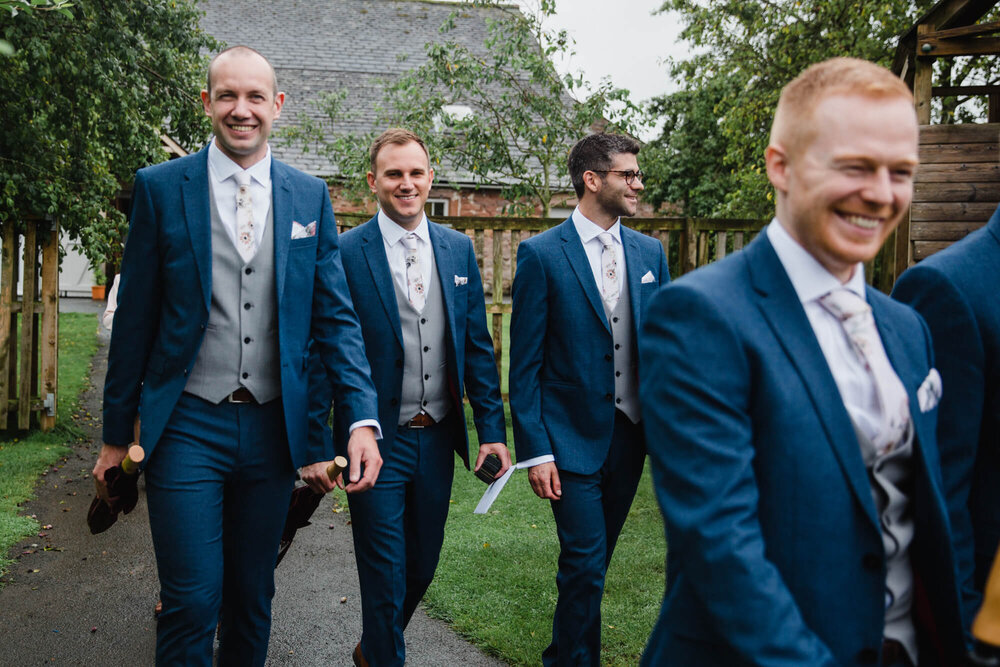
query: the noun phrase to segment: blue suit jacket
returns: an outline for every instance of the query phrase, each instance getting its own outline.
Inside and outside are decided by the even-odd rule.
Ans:
[[[669,537],[668,582],[660,618],[648,643],[644,665],[758,666],[795,665],[826,666],[876,662],[883,635],[885,558],[876,511],[856,434],[821,349],[793,287],[765,233],[743,251],[681,279],[655,295],[640,340],[642,406],[656,489]],[[888,356],[908,393],[915,430],[913,495],[916,531],[911,553],[921,599],[930,602],[941,646],[955,661],[964,649],[953,554],[935,441],[936,411],[920,412],[915,393],[933,365],[930,339],[922,320],[910,309],[869,288],[868,297]],[[920,666],[935,664],[932,655],[922,652]]]
[[[581,474],[595,473],[606,459],[611,442],[615,411],[614,400],[613,338],[601,298],[581,240],[571,218],[559,225],[520,243],[512,290],[513,308],[510,330],[510,401],[517,457],[521,461],[553,453],[559,469]],[[657,288],[670,280],[663,247],[657,240],[622,226],[621,231],[634,327],[639,331],[649,300]],[[640,282],[647,271],[653,275],[653,282]]]
[[[137,171],[134,185],[129,236],[125,249],[104,394],[104,441],[121,446],[133,440],[133,422],[141,406],[141,443],[150,458],[195,362],[208,319],[213,282],[207,148],[195,154]],[[275,272],[282,399],[292,462],[297,466],[332,457],[332,451],[309,453],[307,446],[307,367],[312,341],[335,385],[336,397],[352,420],[376,418],[376,399],[364,353],[362,338],[341,265],[335,222],[325,183],[272,159],[272,193]],[[316,236],[291,240],[292,221],[317,224]]]
[[[468,393],[480,442],[506,442],[506,425],[492,342],[486,323],[485,302],[480,275],[471,240],[466,235],[429,221],[430,237],[448,319],[446,329],[448,374],[454,409],[463,417],[455,422],[462,426],[453,436],[456,451],[469,468],[468,437],[465,424],[462,396]],[[378,414],[383,433],[379,448],[384,459],[391,451],[398,425],[403,374],[403,341],[397,301],[377,217],[341,236],[342,255],[351,296],[356,304],[373,380],[378,392]],[[338,403],[334,403],[334,429],[337,452],[345,453],[351,414]],[[314,421],[312,438],[322,437],[323,415],[318,415],[320,422]],[[457,285],[455,277],[468,278],[464,284]]]
[[[937,367],[942,375],[943,395],[939,410],[937,435],[962,578],[971,594],[974,568],[976,590],[981,592],[1000,542],[1000,296],[1000,209],[985,227],[905,272],[895,286],[892,296],[915,307],[925,318],[932,332]],[[966,598],[967,623],[971,623],[978,606],[978,594]]]

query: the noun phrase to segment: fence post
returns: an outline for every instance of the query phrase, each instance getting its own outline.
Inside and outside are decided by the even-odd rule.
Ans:
[[[58,390],[58,310],[59,306],[58,273],[59,229],[58,221],[52,220],[50,229],[44,232],[42,243],[42,310],[41,333],[39,343],[41,347],[41,366],[40,370],[41,386],[40,394],[44,407],[39,413],[39,423],[42,430],[50,430],[55,427]]]
[[[13,324],[17,315],[12,312],[15,289],[16,272],[14,268],[17,250],[16,241],[17,235],[12,221],[8,221],[2,228],[2,258],[0,258],[0,429],[6,429],[8,424],[10,389],[11,337],[14,331]]]
[[[684,228],[682,233],[681,258],[681,268],[682,274],[692,271],[697,267],[697,234],[693,219],[687,217],[684,222]]]
[[[503,252],[502,247],[503,231],[499,229],[493,229],[493,280],[492,295],[493,299],[492,320],[494,352],[498,375],[502,376],[502,368],[503,300]]]

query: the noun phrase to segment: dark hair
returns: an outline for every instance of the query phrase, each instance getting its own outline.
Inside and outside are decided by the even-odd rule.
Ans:
[[[373,174],[376,172],[376,158],[382,148],[388,144],[403,145],[414,142],[421,146],[429,161],[429,153],[425,143],[418,135],[409,130],[401,128],[389,128],[377,137],[372,143],[369,151],[370,163],[370,167]]]
[[[277,98],[278,88],[276,73],[273,66],[267,58],[257,50],[245,45],[237,45],[223,50],[214,56],[210,61],[207,72],[207,91],[211,97],[212,85],[212,70],[217,60],[224,55],[231,53],[242,55],[248,55],[255,54],[261,58],[267,63],[272,75],[273,83],[273,96]]]
[[[568,168],[574,189],[578,198],[583,196],[585,189],[583,177],[585,171],[599,171],[611,169],[614,155],[626,153],[638,154],[641,145],[635,140],[624,135],[599,133],[588,135],[582,139],[571,149],[568,160]]]

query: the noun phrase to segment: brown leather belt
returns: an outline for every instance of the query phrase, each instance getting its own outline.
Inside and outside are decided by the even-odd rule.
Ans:
[[[430,415],[424,412],[420,412],[404,425],[412,429],[422,429],[434,425],[436,422]]]
[[[242,404],[257,403],[251,392],[245,387],[241,387],[230,394],[226,400],[230,403]]]
[[[887,666],[890,665],[912,665],[909,656],[904,647],[899,641],[891,639],[884,639],[882,644],[881,655],[881,665]]]

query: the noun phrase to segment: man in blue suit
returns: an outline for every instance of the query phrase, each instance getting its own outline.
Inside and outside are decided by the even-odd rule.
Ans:
[[[379,444],[384,465],[375,486],[367,493],[348,496],[362,598],[363,632],[352,656],[356,665],[403,665],[406,657],[403,632],[433,578],[442,545],[453,478],[455,452],[469,468],[469,448],[463,395],[468,394],[480,443],[475,469],[492,453],[501,459],[500,475],[510,467],[504,412],[492,341],[487,328],[482,282],[470,238],[426,219],[424,208],[434,176],[424,142],[411,131],[395,128],[386,131],[371,144],[368,183],[381,208],[374,218],[341,236],[342,253],[350,294],[357,305],[368,359],[378,394],[378,415],[384,435]],[[334,402],[334,429],[337,450],[344,448],[352,415],[342,404]]]
[[[215,625],[221,620],[219,665],[263,665],[267,654],[274,565],[297,466],[314,485],[333,449],[308,450],[307,367],[310,354],[319,355],[334,386],[336,399],[353,425],[349,492],[370,488],[378,472],[376,401],[360,331],[341,265],[334,219],[326,185],[271,158],[267,137],[284,101],[269,62],[249,47],[235,47],[216,55],[209,67],[208,86],[201,96],[213,126],[214,140],[198,154],[139,170],[135,180],[129,237],[125,249],[104,396],[104,442],[93,473],[103,496],[103,472],[123,459],[141,411],[140,443],[146,451],[146,489],[164,607],[157,626],[157,665],[212,665]]]
[[[747,249],[679,280],[655,296],[640,339],[641,396],[655,484],[669,539],[668,581],[661,614],[647,647],[642,664],[711,666],[960,665],[964,651],[959,592],[935,437],[939,383],[927,328],[915,312],[865,285],[863,269],[908,209],[917,161],[917,125],[911,94],[903,82],[881,66],[842,57],[809,67],[782,91],[765,157],[768,176],[776,191],[776,218]]]
[[[986,226],[956,244],[920,262],[902,275],[893,290],[894,297],[913,306],[925,318],[933,337],[936,363],[941,375],[944,391],[939,410],[937,435],[947,496],[951,505],[955,548],[965,589],[982,593],[1000,541],[1000,299],[1000,210],[996,211]],[[980,600],[978,595],[966,599],[966,623],[972,622]]]
[[[607,567],[637,488],[647,452],[640,421],[636,335],[656,287],[670,280],[662,244],[621,224],[619,216],[634,216],[643,184],[637,161],[638,143],[624,135],[594,134],[579,141],[569,155],[569,172],[580,203],[569,220],[521,243],[518,248],[510,336],[510,400],[518,462],[528,464],[530,485],[539,497],[550,500],[561,546],[557,582],[559,594],[553,622],[552,641],[543,654],[544,665],[598,665],[600,661],[600,607]]]

